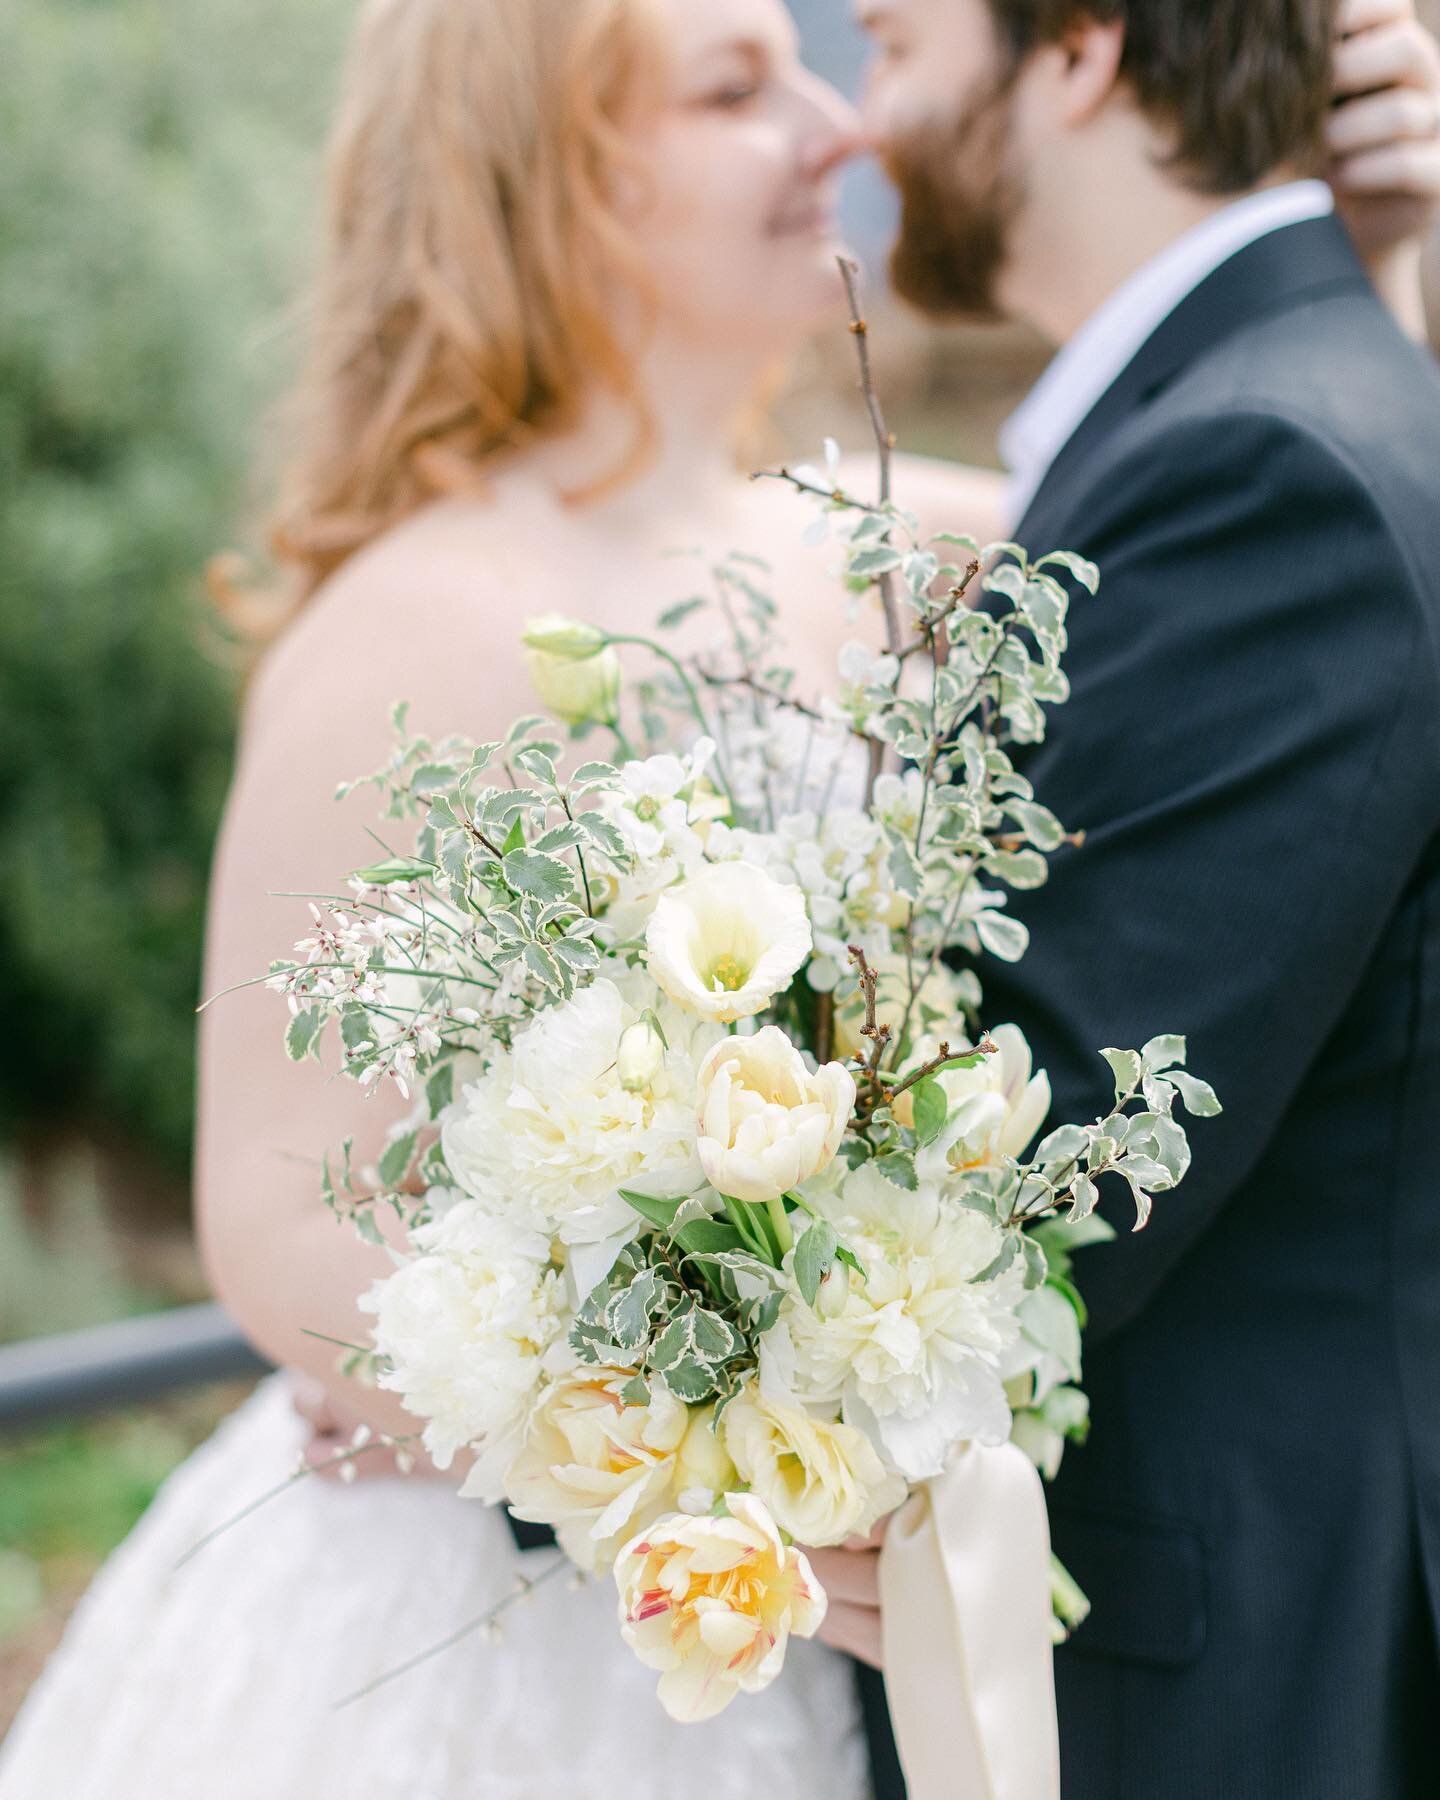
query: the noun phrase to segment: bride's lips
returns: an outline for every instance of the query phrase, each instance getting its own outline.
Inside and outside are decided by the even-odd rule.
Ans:
[[[827,198],[813,200],[802,206],[793,207],[778,215],[771,223],[770,234],[775,237],[834,235],[838,228],[837,210],[833,201]]]

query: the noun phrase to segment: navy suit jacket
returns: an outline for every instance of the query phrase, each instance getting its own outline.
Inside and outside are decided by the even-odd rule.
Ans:
[[[1089,1445],[1071,1449],[1051,1497],[1055,1548],[1093,1599],[1093,1616],[1056,1660],[1065,1800],[1408,1800],[1440,1790],[1440,975],[1440,374],[1380,305],[1337,221],[1278,230],[1221,266],[1160,328],[1067,444],[1015,534],[1031,553],[1075,549],[1101,565],[1100,597],[1078,596],[1071,617],[1071,699],[1025,767],[1041,798],[1087,839],[1055,857],[1049,886],[1016,902],[1035,942],[1021,964],[984,963],[987,1023],[1019,1023],[1052,1078],[1055,1122],[1101,1117],[1112,1093],[1100,1046],[1137,1046],[1161,1030],[1188,1034],[1192,1068],[1220,1091],[1225,1116],[1193,1125],[1194,1170],[1137,1237],[1127,1192],[1106,1204],[1121,1239],[1078,1257],[1076,1278],[1092,1310],[1085,1362],[1094,1420]],[[864,1680],[881,1800],[902,1794],[874,1680]]]

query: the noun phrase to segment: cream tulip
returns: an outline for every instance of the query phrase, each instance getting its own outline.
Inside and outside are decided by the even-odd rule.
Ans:
[[[615,1565],[621,1632],[645,1666],[662,1672],[657,1695],[671,1719],[692,1723],[718,1715],[741,1692],[758,1693],[781,1673],[790,1636],[813,1637],[823,1622],[828,1602],[804,1554],[786,1545],[766,1508],[752,1494],[727,1495],[728,1517],[672,1515],[658,1521],[622,1548]]]
[[[821,1172],[835,1158],[857,1099],[855,1080],[842,1063],[830,1063],[812,1073],[785,1033],[768,1026],[752,1037],[727,1038],[714,1046],[701,1065],[698,1076],[699,1102],[698,1156],[707,1180],[724,1196],[757,1205],[768,1204]]]
[[[917,1155],[917,1166],[922,1180],[944,1179],[945,1175],[998,1166],[1006,1157],[1023,1158],[1050,1111],[1051,1091],[1046,1072],[1033,1073],[1032,1052],[1022,1032],[1012,1023],[994,1027],[988,1035],[998,1050],[973,1069],[947,1069],[937,1077],[951,1108],[949,1120],[937,1139]],[[930,1047],[920,1046],[917,1057],[933,1054]]]
[[[647,959],[651,975],[672,1000],[691,1012],[726,1024],[761,1012],[788,985],[811,952],[812,934],[803,894],[797,887],[781,884],[756,866],[740,862],[705,864],[694,876],[660,895],[647,927]]]

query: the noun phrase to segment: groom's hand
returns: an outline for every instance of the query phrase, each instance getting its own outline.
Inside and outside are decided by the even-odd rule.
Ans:
[[[1383,295],[1409,328],[1424,335],[1418,270],[1424,237],[1440,215],[1440,46],[1415,16],[1414,0],[1342,0],[1338,16],[1334,68],[1335,103],[1326,133],[1331,157],[1330,179],[1341,215]]]
[[[840,1548],[807,1551],[807,1558],[828,1595],[828,1611],[819,1635],[822,1641],[879,1670],[883,1665],[879,1573],[880,1551],[888,1521],[882,1521],[869,1538],[852,1540]]]

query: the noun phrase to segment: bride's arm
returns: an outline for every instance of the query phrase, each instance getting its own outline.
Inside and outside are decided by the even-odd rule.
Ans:
[[[253,686],[237,771],[211,879],[206,996],[257,976],[311,929],[305,901],[275,897],[282,891],[343,893],[346,875],[379,855],[368,828],[384,832],[369,789],[336,804],[336,783],[380,767],[390,749],[389,706],[410,698],[416,728],[436,737],[454,731],[483,736],[487,721],[515,717],[527,704],[518,658],[484,626],[483,601],[459,569],[388,566],[383,553],[369,568],[342,575],[272,653]],[[326,1210],[320,1196],[320,1158],[352,1136],[356,1170],[375,1163],[389,1127],[407,1108],[388,1083],[370,1099],[329,1065],[291,1064],[284,1053],[285,1001],[262,987],[248,987],[213,1003],[201,1018],[196,1213],[206,1265],[215,1291],[255,1343],[276,1362],[307,1371],[380,1430],[413,1433],[416,1424],[393,1397],[345,1381],[336,1371],[337,1349],[306,1331],[364,1345],[368,1322],[356,1298],[392,1266],[385,1251],[365,1244]]]

